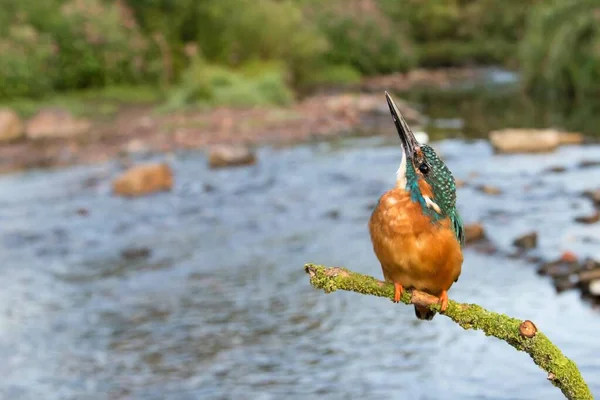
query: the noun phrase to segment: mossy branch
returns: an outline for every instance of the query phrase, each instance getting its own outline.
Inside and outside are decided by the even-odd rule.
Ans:
[[[580,400],[593,400],[593,396],[574,362],[563,355],[559,348],[554,345],[543,333],[539,332],[531,321],[523,321],[487,310],[475,304],[463,304],[450,300],[448,310],[443,314],[465,329],[481,330],[488,336],[493,336],[506,342],[516,349],[528,353],[536,364],[548,373],[547,379],[555,386],[559,388],[567,399]],[[353,272],[346,269],[337,267],[333,268],[311,264],[305,264],[305,271],[309,274],[311,286],[329,293],[339,290],[343,290],[393,299],[394,293],[394,288],[392,284],[380,281],[372,277]],[[415,304],[428,306],[433,310],[439,311],[438,298],[422,292],[405,290],[400,300],[406,304]]]

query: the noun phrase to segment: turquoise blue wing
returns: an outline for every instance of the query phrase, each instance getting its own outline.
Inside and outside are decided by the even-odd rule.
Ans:
[[[462,249],[465,241],[463,223],[461,217],[455,209],[455,211],[451,213],[450,217],[452,224],[452,228],[454,232],[456,237],[460,244]]]

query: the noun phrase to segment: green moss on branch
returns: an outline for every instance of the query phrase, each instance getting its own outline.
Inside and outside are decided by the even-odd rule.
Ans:
[[[563,355],[559,348],[554,345],[543,333],[539,332],[531,321],[523,321],[487,310],[475,304],[463,304],[450,300],[448,310],[443,314],[465,329],[481,330],[488,336],[493,336],[506,342],[516,349],[528,353],[536,364],[548,373],[548,380],[555,386],[559,388],[567,399],[586,400],[593,399],[591,392],[582,377],[575,363]],[[394,289],[392,284],[380,281],[372,277],[353,272],[343,268],[329,268],[321,265],[305,264],[305,270],[309,274],[311,286],[329,293],[339,290],[353,291],[364,294],[393,299]],[[430,306],[433,310],[440,311],[435,297],[416,291],[414,294],[405,290],[400,300],[406,304],[417,304]]]

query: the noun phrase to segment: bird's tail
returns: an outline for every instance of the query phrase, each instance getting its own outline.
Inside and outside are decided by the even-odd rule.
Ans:
[[[415,305],[415,314],[418,319],[423,320],[432,320],[435,315],[436,315],[436,311],[432,311],[429,307],[419,306],[420,305]]]

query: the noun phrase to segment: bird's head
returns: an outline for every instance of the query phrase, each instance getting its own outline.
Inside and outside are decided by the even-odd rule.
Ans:
[[[456,187],[454,178],[449,169],[430,146],[418,142],[390,95],[386,91],[386,97],[394,122],[402,143],[404,155],[397,173],[397,186],[403,188],[411,193],[412,200],[421,204],[424,213],[434,220],[442,219],[456,214]]]

